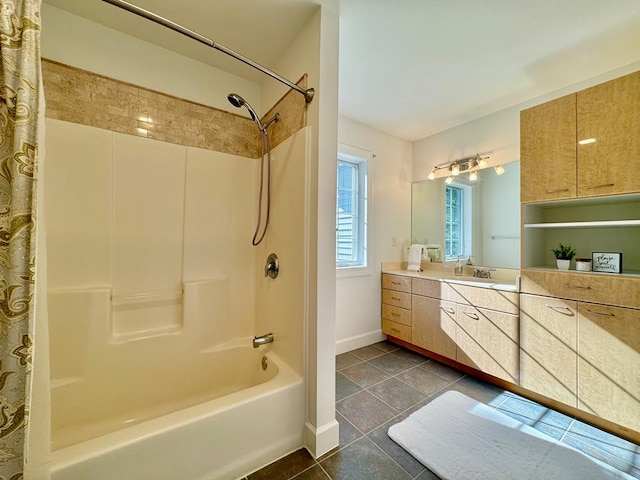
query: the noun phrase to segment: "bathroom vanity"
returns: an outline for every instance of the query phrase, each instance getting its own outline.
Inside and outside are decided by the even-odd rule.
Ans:
[[[516,384],[519,378],[518,325],[519,298],[515,276],[508,280],[496,280],[466,276],[456,276],[434,268],[417,273],[390,269],[382,273],[382,321],[384,333],[434,354],[441,359],[451,360],[479,371]]]
[[[382,330],[394,341],[638,443],[640,439],[640,207],[640,181],[635,173],[640,167],[640,71],[528,109],[521,112],[520,205],[520,264],[506,279],[490,280],[475,277],[453,275],[453,265],[425,264],[423,273],[406,272],[399,265],[382,267]],[[591,258],[593,252],[619,252],[621,271],[614,273],[570,270],[558,271],[551,251],[559,242],[572,244],[579,257]],[[418,227],[419,232],[440,228],[437,219]],[[437,214],[438,203],[432,197],[429,203]]]

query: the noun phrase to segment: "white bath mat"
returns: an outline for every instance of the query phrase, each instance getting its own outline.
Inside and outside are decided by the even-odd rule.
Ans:
[[[632,477],[582,453],[496,410],[455,391],[448,391],[411,415],[405,420],[390,427],[388,433],[390,437],[430,470],[445,480],[583,480],[632,479]]]

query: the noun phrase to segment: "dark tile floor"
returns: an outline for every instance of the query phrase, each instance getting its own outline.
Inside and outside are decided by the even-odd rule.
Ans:
[[[388,342],[383,342],[336,356],[336,417],[340,425],[339,446],[316,461],[303,448],[250,475],[247,480],[267,479],[272,480],[397,480],[433,480],[438,478],[391,440],[387,434],[387,429],[447,390],[457,390],[598,459],[640,479],[640,447],[480,380]]]

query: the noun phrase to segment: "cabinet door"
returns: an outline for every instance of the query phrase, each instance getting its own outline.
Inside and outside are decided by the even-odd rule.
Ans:
[[[640,328],[640,310],[614,307],[584,303],[579,303],[579,358],[578,362],[579,408],[587,411],[636,431],[640,431]]]
[[[520,382],[521,386],[571,406],[577,407],[577,302],[546,297],[521,294],[520,300]]]
[[[578,143],[578,196],[583,197],[611,194],[628,193],[640,191],[640,183],[637,174],[640,167],[640,95],[640,71],[632,74],[577,92],[577,136],[578,142],[589,139],[596,140],[592,143],[582,144]]]
[[[412,295],[412,343],[417,346],[455,360],[456,354],[455,334],[456,326],[455,320],[456,314],[456,304],[428,297]]]
[[[526,202],[570,198],[576,198],[576,95],[572,94],[522,111],[520,115],[521,169],[521,201]]]
[[[392,290],[411,293],[411,278],[405,276],[382,273],[382,288]]]
[[[457,354],[457,361],[481,371],[513,383],[518,383],[519,375],[519,350],[518,346],[519,328],[518,316],[491,310],[476,308],[469,306],[458,305],[456,318],[457,328],[456,332]]]

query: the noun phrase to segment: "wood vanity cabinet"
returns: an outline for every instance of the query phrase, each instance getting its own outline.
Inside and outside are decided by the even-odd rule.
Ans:
[[[517,384],[519,380],[519,319],[518,315],[464,305],[458,305],[456,315],[456,360],[463,364],[507,381]]]
[[[640,169],[640,72],[636,72],[522,111],[520,115],[521,157],[521,202],[530,202],[640,192],[640,185],[637,176],[629,173]],[[590,143],[578,143],[589,139],[596,140]]]
[[[414,321],[412,327],[412,344],[451,359],[456,360],[456,304],[435,298],[412,295],[412,310],[414,314]]]
[[[640,299],[640,278],[578,273],[554,272],[523,272],[520,305],[520,385],[525,388],[633,430],[640,433]]]
[[[408,342],[412,341],[411,331],[412,327],[411,296],[411,278],[399,275],[382,274],[382,330],[384,333]]]
[[[640,72],[636,72],[578,92],[577,97],[577,162],[578,197],[585,197],[636,192],[640,191],[640,181],[635,174],[640,168]],[[595,139],[593,143],[580,144],[585,139]]]
[[[585,303],[580,302],[578,306],[578,385],[579,391],[578,408],[631,429],[640,433],[640,310]]]
[[[507,292],[486,288],[456,284],[435,280],[412,278],[412,344],[451,359],[480,371],[517,384],[519,375],[518,348],[519,327],[518,316],[518,294],[514,292]]]
[[[520,294],[520,385],[525,388],[574,407],[577,407],[577,302],[534,295]]]
[[[520,118],[521,171],[520,177],[521,202],[576,198],[576,93],[521,111]]]

